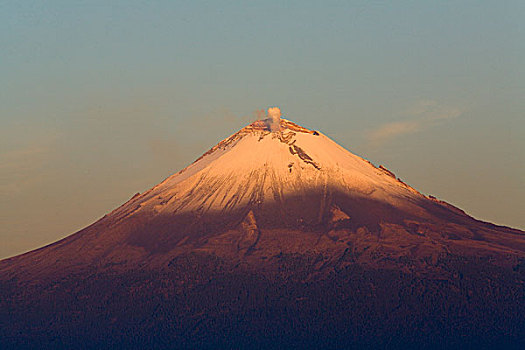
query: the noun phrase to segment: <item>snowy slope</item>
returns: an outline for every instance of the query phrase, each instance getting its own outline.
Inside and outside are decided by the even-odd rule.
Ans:
[[[280,129],[272,132],[265,121],[256,121],[218,144],[185,169],[171,176],[157,186],[135,198],[113,213],[117,215],[143,211],[174,214],[188,212],[203,214],[209,212],[223,212],[237,209],[248,204],[268,204],[277,200],[318,189],[343,192],[353,196],[366,198],[384,202],[396,206],[410,206],[411,199],[422,199],[422,195],[397,179],[385,169],[377,168],[367,161],[349,152],[321,133],[303,128],[285,119],[280,119]]]

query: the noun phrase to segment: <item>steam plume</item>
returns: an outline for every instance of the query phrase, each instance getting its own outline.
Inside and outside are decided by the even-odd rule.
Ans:
[[[280,108],[276,107],[269,107],[267,113],[268,117],[267,121],[269,129],[273,132],[281,130],[280,129],[280,124],[281,112]]]

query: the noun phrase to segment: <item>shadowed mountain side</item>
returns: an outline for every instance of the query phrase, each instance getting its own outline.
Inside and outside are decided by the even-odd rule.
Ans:
[[[0,290],[0,344],[4,349],[32,347],[45,348],[174,348],[222,348],[226,347],[289,348],[313,347],[332,348],[480,348],[517,348],[525,343],[523,316],[525,312],[524,298],[525,264],[509,269],[496,266],[487,259],[444,255],[436,260],[435,266],[448,274],[450,278],[431,277],[398,270],[370,268],[355,262],[350,255],[342,258],[348,265],[332,269],[321,278],[311,279],[323,254],[282,254],[278,255],[278,269],[270,275],[252,272],[229,260],[202,253],[190,253],[173,258],[164,268],[155,270],[133,269],[123,272],[73,274],[21,289],[15,282],[2,283]],[[405,259],[405,265],[410,265],[411,259]]]
[[[298,254],[325,253],[329,265],[350,254],[359,255],[359,263],[393,268],[392,258],[406,257],[425,263],[418,267],[422,274],[428,267],[426,263],[446,253],[491,256],[495,263],[506,265],[516,264],[518,258],[525,255],[525,234],[521,231],[480,222],[441,203],[424,200],[414,202],[414,212],[404,211],[387,203],[360,197],[350,197],[344,193],[320,191],[297,197],[283,197],[280,202],[269,204],[252,204],[224,213],[207,213],[203,215],[188,213],[170,215],[163,213],[155,215],[139,212],[132,213],[124,219],[107,216],[79,232],[49,246],[0,262],[0,279],[15,278],[21,282],[65,275],[82,271],[102,272],[108,270],[123,270],[140,267],[154,269],[165,265],[171,258],[190,252],[203,252],[244,262],[256,268],[260,268],[262,258],[266,269],[270,267],[272,259],[282,253]]]

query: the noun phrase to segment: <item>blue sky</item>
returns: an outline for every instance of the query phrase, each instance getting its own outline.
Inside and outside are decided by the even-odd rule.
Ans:
[[[0,1],[0,257],[22,252],[59,239],[89,224],[128,199],[184,167],[216,143],[253,119],[255,110],[278,105],[286,117],[302,125],[323,131],[349,150],[390,169],[416,189],[453,203],[477,218],[524,229],[525,216],[525,3],[521,1],[395,1],[263,1]]]

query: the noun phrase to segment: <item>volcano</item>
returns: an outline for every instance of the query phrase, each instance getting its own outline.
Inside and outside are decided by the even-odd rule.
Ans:
[[[523,231],[479,221],[446,202],[418,192],[389,171],[347,151],[325,135],[280,118],[271,118],[250,124],[210,149],[192,164],[147,191],[134,195],[129,201],[86,228],[53,244],[0,262],[0,343],[3,347],[144,348],[283,348],[312,347],[335,348],[370,347],[397,348],[406,347],[525,346],[525,235]]]

